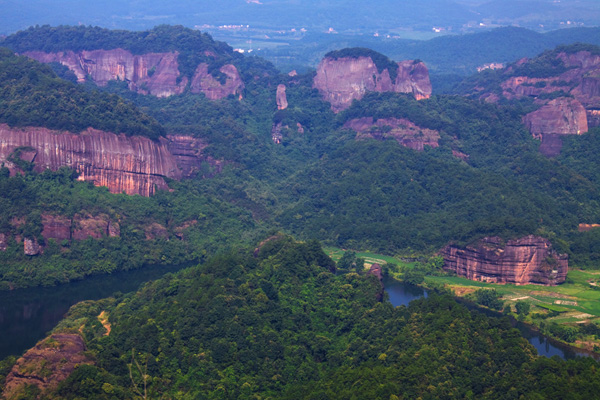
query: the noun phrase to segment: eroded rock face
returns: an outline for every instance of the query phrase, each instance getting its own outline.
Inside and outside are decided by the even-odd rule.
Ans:
[[[286,86],[283,84],[279,84],[277,88],[276,97],[276,101],[278,110],[283,110],[287,108],[288,106],[287,98],[286,93]]]
[[[392,82],[389,71],[385,69],[380,73],[372,59],[364,56],[355,58],[348,57],[335,59],[331,58],[324,58],[318,66],[316,75],[313,81],[313,87],[319,90],[324,100],[330,102],[333,111],[338,112],[348,108],[354,99],[360,100],[368,91],[413,93],[417,99],[421,99],[430,97],[432,90],[427,68],[422,62],[406,61],[400,62],[396,79]]]
[[[203,163],[206,163],[212,167],[212,173],[220,173],[224,165],[224,161],[215,159],[204,154],[203,151],[208,145],[202,139],[189,136],[179,135],[168,135],[168,148],[174,158],[184,177],[191,177],[200,171]],[[205,174],[204,177],[208,177],[209,174]]]
[[[528,114],[524,117],[523,122],[534,136],[549,134],[569,135],[586,133],[588,131],[587,116],[586,110],[578,100],[570,98],[562,97],[553,100],[534,112]]]
[[[72,223],[71,219],[60,215],[42,214],[42,222],[43,226],[42,235],[45,239],[53,239],[58,242],[71,239],[71,227]]]
[[[140,55],[134,55],[130,52],[122,49],[115,49],[111,50],[99,50],[74,52],[70,51],[54,53],[46,53],[37,51],[27,52],[23,54],[43,63],[58,62],[68,67],[76,76],[79,82],[84,82],[89,78],[100,86],[105,86],[110,80],[118,80],[127,82],[130,89],[143,94],[150,94],[160,97],[164,97],[182,93],[188,82],[186,78],[178,80],[180,74],[177,59],[178,53],[174,52],[164,53],[151,53]]]
[[[203,63],[198,66],[192,79],[190,88],[192,93],[204,93],[208,99],[215,100],[221,99],[230,95],[236,95],[241,96],[242,91],[244,88],[244,84],[235,65],[227,64],[220,68],[220,72],[227,77],[223,83],[218,80],[208,72],[208,64]]]
[[[438,147],[438,142],[440,138],[439,132],[434,130],[419,127],[412,122],[406,119],[391,118],[379,119],[375,121],[372,117],[364,117],[347,121],[343,126],[355,131],[359,134],[356,138],[364,138],[369,137],[377,139],[392,138],[396,139],[401,145],[415,150],[422,151],[425,145],[435,148]]]
[[[167,140],[163,138],[158,142],[139,136],[127,137],[97,130],[91,128],[78,135],[66,132],[61,133],[44,128],[11,128],[4,124],[0,124],[0,162],[4,162],[6,166],[14,170],[17,167],[7,160],[14,150],[20,147],[30,147],[34,153],[32,160],[36,171],[41,172],[46,169],[56,170],[63,166],[71,167],[80,174],[79,179],[92,182],[98,186],[107,186],[112,193],[138,194],[149,197],[157,189],[167,189],[163,176],[178,179],[183,177],[175,159],[168,149]]]
[[[35,347],[29,350],[19,359],[7,376],[3,396],[7,399],[18,399],[20,391],[27,385],[37,386],[43,393],[47,390],[56,388],[60,382],[67,378],[78,365],[93,364],[92,360],[85,354],[86,348],[83,339],[78,334],[54,334],[38,343]]]
[[[459,276],[465,277],[472,280],[495,283],[509,283],[519,285],[533,284],[552,285],[563,283],[566,278],[568,267],[568,256],[564,254],[557,254],[547,239],[531,235],[515,240],[510,240],[505,243],[498,237],[485,238],[476,243],[465,248],[450,245],[441,250],[441,254],[444,259],[444,269],[455,272]]]
[[[84,240],[90,237],[96,239],[100,239],[103,237],[109,236],[109,229],[111,222],[108,216],[104,214],[101,214],[96,216],[92,216],[88,214],[76,214],[73,219],[73,233],[72,238],[75,240]]]

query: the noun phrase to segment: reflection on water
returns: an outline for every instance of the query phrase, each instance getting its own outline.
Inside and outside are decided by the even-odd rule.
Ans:
[[[182,266],[151,266],[136,270],[92,277],[85,280],[48,288],[33,288],[0,293],[0,360],[10,355],[19,355],[36,344],[41,339],[61,320],[72,305],[83,300],[95,300],[108,297],[117,292],[125,293],[135,290],[144,282],[158,278],[168,272],[174,272],[183,268]]]
[[[598,359],[600,356],[582,351],[549,338],[533,330],[523,323],[516,322],[515,326],[528,341],[536,348],[539,355],[548,357],[557,356],[563,359],[571,359],[580,356],[591,356]],[[423,297],[427,297],[427,291],[413,285],[405,284],[396,280],[386,277],[383,282],[391,304],[395,306],[407,305],[411,301]],[[493,318],[498,317],[498,314],[490,310],[481,309],[477,307],[470,307],[466,304],[470,309],[485,313],[485,314]]]

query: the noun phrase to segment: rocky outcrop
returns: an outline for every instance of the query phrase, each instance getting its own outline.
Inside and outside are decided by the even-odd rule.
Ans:
[[[79,134],[53,131],[45,128],[11,128],[5,124],[0,124],[0,163],[4,163],[13,172],[18,170],[18,166],[9,161],[16,149],[28,151],[19,151],[21,160],[25,157],[34,163],[34,169],[39,172],[47,169],[56,170],[63,166],[71,167],[79,173],[79,179],[92,182],[97,186],[106,186],[113,193],[139,194],[145,196],[150,196],[158,189],[167,189],[164,177],[179,179],[200,168],[202,162],[209,160],[201,154],[205,146],[200,140],[182,136],[172,136],[153,141],[145,137],[118,135],[93,129],[89,129]],[[171,151],[175,149],[181,150],[176,157]],[[212,160],[215,165],[220,163]],[[180,168],[178,161],[182,163]]]
[[[184,177],[190,177],[196,175],[201,169],[203,163],[207,164],[211,167],[211,171],[205,173],[202,177],[209,177],[216,173],[220,173],[225,163],[223,160],[217,160],[204,154],[203,151],[208,145],[202,139],[183,135],[168,135],[167,140],[168,149],[175,159],[176,163]]]
[[[415,150],[422,151],[426,145],[434,148],[438,147],[438,142],[440,138],[439,132],[434,130],[419,127],[412,122],[406,119],[391,118],[379,119],[375,121],[372,117],[364,117],[347,121],[343,126],[358,132],[357,138],[366,138],[368,137],[378,139],[392,138],[402,145]]]
[[[37,51],[27,52],[23,54],[43,63],[57,62],[67,66],[76,76],[79,82],[85,82],[88,78],[100,86],[105,86],[110,80],[118,80],[127,82],[130,89],[143,94],[150,94],[160,97],[165,97],[183,92],[188,82],[187,78],[179,79],[178,53],[174,52],[164,53],[152,53],[140,55],[134,55],[129,51],[121,49],[99,50],[74,52],[70,51],[54,53],[46,53]]]
[[[34,51],[23,53],[28,57],[44,63],[57,62],[69,68],[76,76],[80,83],[90,80],[100,86],[104,86],[110,81],[122,81],[127,82],[129,89],[138,93],[164,97],[183,93],[189,82],[189,78],[180,75],[177,52],[157,53],[150,53],[139,55],[133,55],[130,51],[121,49],[108,50],[78,51],[79,52],[68,51],[53,53]],[[191,92],[196,93],[202,92],[210,99],[220,99],[231,94],[240,95],[244,87],[242,80],[235,66],[228,64],[221,67],[220,72],[225,79],[224,84],[208,73],[208,64],[204,63],[198,66],[191,80]]]
[[[230,95],[235,95],[240,96],[244,88],[244,84],[236,67],[230,64],[225,65],[220,68],[220,72],[224,78],[224,81],[220,81],[208,72],[208,64],[202,63],[197,68],[192,79],[190,87],[192,93],[204,93],[208,99],[214,100],[221,99]]]
[[[21,391],[28,385],[33,385],[39,388],[42,393],[57,387],[59,383],[67,378],[78,365],[93,364],[92,360],[85,354],[86,347],[82,338],[77,334],[60,333],[62,334],[54,334],[40,342],[34,347],[26,352],[17,362],[7,376],[2,395],[8,400],[20,398]]]
[[[286,93],[286,86],[283,84],[279,84],[277,88],[276,95],[276,101],[278,110],[283,110],[287,108],[288,106],[287,98]]]
[[[558,254],[553,250],[550,242],[546,239],[531,235],[515,240],[510,240],[505,243],[498,237],[485,238],[474,244],[463,248],[451,245],[444,248],[441,253],[444,259],[444,269],[454,272],[459,276],[478,281],[496,283],[509,283],[517,285],[535,284],[548,285],[555,285],[565,282],[568,268],[568,257],[564,254]]]
[[[565,135],[582,134],[588,132],[587,116],[586,111],[582,104],[577,100],[572,98],[560,97],[549,102],[537,110],[526,115],[523,119],[524,124],[534,136],[539,137],[546,134],[554,134]]]
[[[84,240],[90,237],[96,239],[100,239],[103,237],[109,236],[109,228],[111,223],[110,219],[107,215],[103,214],[92,216],[88,214],[76,214],[73,219],[73,231],[72,238],[75,240]]]
[[[166,227],[158,223],[154,222],[149,225],[145,228],[145,234],[146,240],[163,239],[168,239],[169,235],[168,231]]]
[[[502,97],[509,99],[516,99],[524,97],[536,98],[536,103],[541,104],[542,108],[537,111],[526,116],[524,122],[535,136],[572,134],[585,133],[589,127],[600,126],[600,115],[596,110],[600,110],[600,57],[588,51],[581,51],[573,53],[560,52],[556,55],[556,59],[561,61],[565,68],[564,72],[552,76],[541,78],[536,78],[525,76],[515,76],[515,70],[531,61],[524,59],[505,70],[506,79],[501,83]],[[562,140],[555,138],[550,138],[545,146],[543,138],[541,148],[542,152],[555,155],[560,153],[560,148],[557,143]],[[482,98],[489,102],[496,102],[501,98],[495,93],[486,92],[481,94]],[[479,87],[475,90],[484,90]]]
[[[71,229],[72,223],[71,219],[60,215],[42,214],[42,226],[43,224],[42,236],[47,240],[52,239],[58,242],[71,239]]]
[[[30,238],[24,238],[24,254],[29,256],[33,256],[38,255],[41,253],[41,247],[38,243],[36,239]]]
[[[324,100],[330,102],[333,111],[338,112],[348,108],[355,99],[360,100],[367,91],[413,93],[416,99],[421,99],[430,97],[432,89],[427,68],[422,62],[404,61],[398,63],[397,77],[393,83],[389,72],[386,68],[380,73],[371,57],[363,57],[324,58],[318,66],[316,75],[313,81],[313,85],[321,94]]]
[[[578,231],[581,232],[586,232],[591,230],[594,229],[600,228],[600,224],[588,224],[580,223],[578,226]]]

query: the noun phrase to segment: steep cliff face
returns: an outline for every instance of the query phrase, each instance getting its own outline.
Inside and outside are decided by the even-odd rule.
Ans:
[[[562,97],[553,100],[534,112],[528,114],[523,118],[523,122],[534,136],[545,135],[543,134],[577,135],[582,134],[588,131],[587,114],[585,109],[579,101],[571,98]]]
[[[439,132],[429,129],[422,128],[416,125],[412,122],[406,119],[388,118],[375,120],[371,117],[364,117],[347,121],[343,126],[358,132],[357,139],[370,137],[375,139],[394,138],[399,143],[404,146],[415,150],[422,151],[425,146],[438,147],[438,142],[440,138]]]
[[[444,258],[444,269],[455,272],[459,276],[473,280],[496,283],[509,283],[519,285],[533,284],[552,285],[563,283],[566,278],[568,267],[568,260],[567,255],[556,253],[547,239],[531,235],[515,240],[511,240],[504,243],[497,237],[485,238],[474,244],[463,248],[450,245],[444,248],[440,253]]]
[[[34,169],[39,172],[47,169],[56,170],[63,166],[68,166],[80,173],[79,179],[92,182],[98,186],[107,186],[112,193],[138,194],[149,197],[157,189],[168,189],[163,177],[179,179],[199,169],[203,161],[210,161],[217,165],[220,163],[202,155],[202,149],[206,146],[198,139],[174,135],[155,142],[145,137],[137,136],[128,137],[111,133],[89,129],[77,135],[69,132],[58,132],[43,128],[28,127],[23,129],[13,128],[0,123],[0,161],[6,164],[14,172],[18,167],[9,160],[15,154],[15,150],[19,150],[20,158],[34,163]],[[171,152],[176,149],[180,149],[177,156]]]
[[[182,93],[187,84],[187,78],[183,78],[178,83],[179,72],[177,58],[179,53],[152,53],[141,55],[134,55],[129,51],[120,49],[100,50],[75,52],[71,51],[54,53],[34,52],[23,53],[27,56],[41,62],[58,62],[68,67],[76,76],[79,82],[83,82],[89,78],[100,86],[104,86],[111,80],[119,80],[127,82],[131,90],[144,94],[150,94],[160,97],[164,97]]]
[[[317,69],[317,73],[313,81],[313,87],[319,90],[324,100],[330,102],[333,111],[338,112],[348,108],[354,99],[360,100],[367,91],[413,93],[417,99],[428,98],[431,94],[432,90],[427,68],[422,62],[404,61],[398,63],[398,73],[394,83],[392,82],[389,71],[385,69],[380,73],[374,61],[369,57],[324,58],[320,63]]]
[[[236,67],[230,64],[228,64],[220,68],[220,71],[226,78],[223,83],[218,80],[208,72],[208,64],[202,63],[197,67],[190,86],[192,93],[204,93],[208,99],[214,100],[221,99],[230,95],[236,95],[241,96],[242,91],[244,88],[244,84]]]
[[[93,364],[92,360],[85,354],[86,347],[82,338],[77,334],[54,334],[40,342],[34,347],[26,352],[17,362],[7,376],[3,393],[3,398],[10,399],[20,398],[21,391],[28,385],[33,385],[39,388],[43,394],[45,390],[56,388],[58,384],[69,376],[78,365]]]
[[[188,85],[189,79],[180,75],[177,52],[159,53],[151,53],[139,55],[134,55],[129,51],[121,49],[71,52],[48,53],[37,51],[27,52],[23,54],[43,63],[58,62],[68,67],[76,76],[79,82],[85,82],[88,78],[100,86],[105,86],[110,80],[118,80],[127,82],[130,90],[143,94],[149,94],[160,97],[166,97],[182,93]],[[199,65],[192,79],[191,90],[194,94],[202,92],[210,99],[220,99],[231,94],[239,95],[245,86],[235,66],[229,64],[221,67],[220,72],[226,76],[225,84],[220,82],[208,73],[208,64],[203,63]]]

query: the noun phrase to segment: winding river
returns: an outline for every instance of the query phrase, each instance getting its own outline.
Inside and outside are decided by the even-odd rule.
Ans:
[[[0,293],[0,338],[0,359],[13,355],[18,355],[32,347],[50,331],[64,316],[72,305],[83,300],[95,300],[110,296],[117,292],[125,293],[135,290],[144,282],[158,278],[169,272],[176,272],[185,266],[150,266],[142,269],[92,277],[85,280],[48,288],[34,288]],[[588,356],[589,354],[548,338],[518,322],[515,325],[529,342],[536,347],[538,354],[549,357],[556,355],[564,359],[568,359],[579,356]],[[391,279],[385,279],[384,284],[390,301],[394,306],[407,305],[412,300],[427,296],[427,290]],[[494,313],[490,317],[497,317]]]
[[[600,360],[600,355],[583,351],[573,347],[564,344],[533,330],[526,325],[514,320],[514,325],[529,342],[536,348],[539,355],[548,357],[557,356],[563,359],[570,359],[581,356],[591,356]],[[417,286],[406,284],[390,278],[384,278],[384,286],[389,297],[389,301],[395,306],[407,305],[411,301],[423,297],[427,297],[427,291]],[[466,306],[479,312],[483,312],[490,317],[497,318],[498,314],[489,310],[485,310],[465,304]]]

